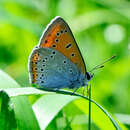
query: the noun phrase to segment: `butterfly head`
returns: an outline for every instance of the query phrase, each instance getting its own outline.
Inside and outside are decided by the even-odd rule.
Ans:
[[[88,72],[86,72],[86,77],[84,81],[84,86],[87,85],[88,85],[88,83],[93,77],[95,75]]]
[[[86,72],[86,77],[88,81],[92,79],[94,75],[95,74],[92,74],[88,72]]]

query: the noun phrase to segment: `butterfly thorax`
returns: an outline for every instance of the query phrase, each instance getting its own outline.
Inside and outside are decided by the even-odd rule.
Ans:
[[[69,86],[67,87],[71,89],[75,88],[79,88],[79,87],[88,85],[88,82],[92,79],[93,75],[88,72],[86,72],[86,75],[84,75],[80,72],[78,77],[77,80],[71,82],[73,83]]]

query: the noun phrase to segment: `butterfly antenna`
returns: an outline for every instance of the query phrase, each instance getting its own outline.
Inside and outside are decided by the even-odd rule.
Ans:
[[[102,63],[96,66],[91,70],[88,72],[91,72],[97,69],[103,68],[105,63],[111,60],[116,57],[115,55],[106,60]]]

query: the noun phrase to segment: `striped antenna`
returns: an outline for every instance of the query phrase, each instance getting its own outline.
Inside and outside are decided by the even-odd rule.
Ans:
[[[115,55],[110,58],[106,60],[102,63],[96,66],[91,70],[88,72],[91,72],[98,69],[103,68],[105,63],[115,58],[117,56]]]

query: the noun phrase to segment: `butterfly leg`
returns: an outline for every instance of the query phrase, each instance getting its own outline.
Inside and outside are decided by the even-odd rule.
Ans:
[[[77,89],[76,87],[71,95],[73,95],[79,88],[78,86]]]
[[[83,86],[83,97],[85,94],[85,86]]]
[[[88,95],[89,91],[89,85],[88,85],[84,86],[83,87],[83,96],[85,96],[85,93],[86,95],[87,98],[89,94]],[[87,93],[86,93],[85,92],[85,88],[87,87]]]
[[[88,84],[87,87],[87,97],[89,97],[89,93],[91,85],[92,84]]]
[[[89,94],[89,85],[87,85],[87,98]]]
[[[53,88],[53,90],[58,91],[60,89],[58,88]]]

